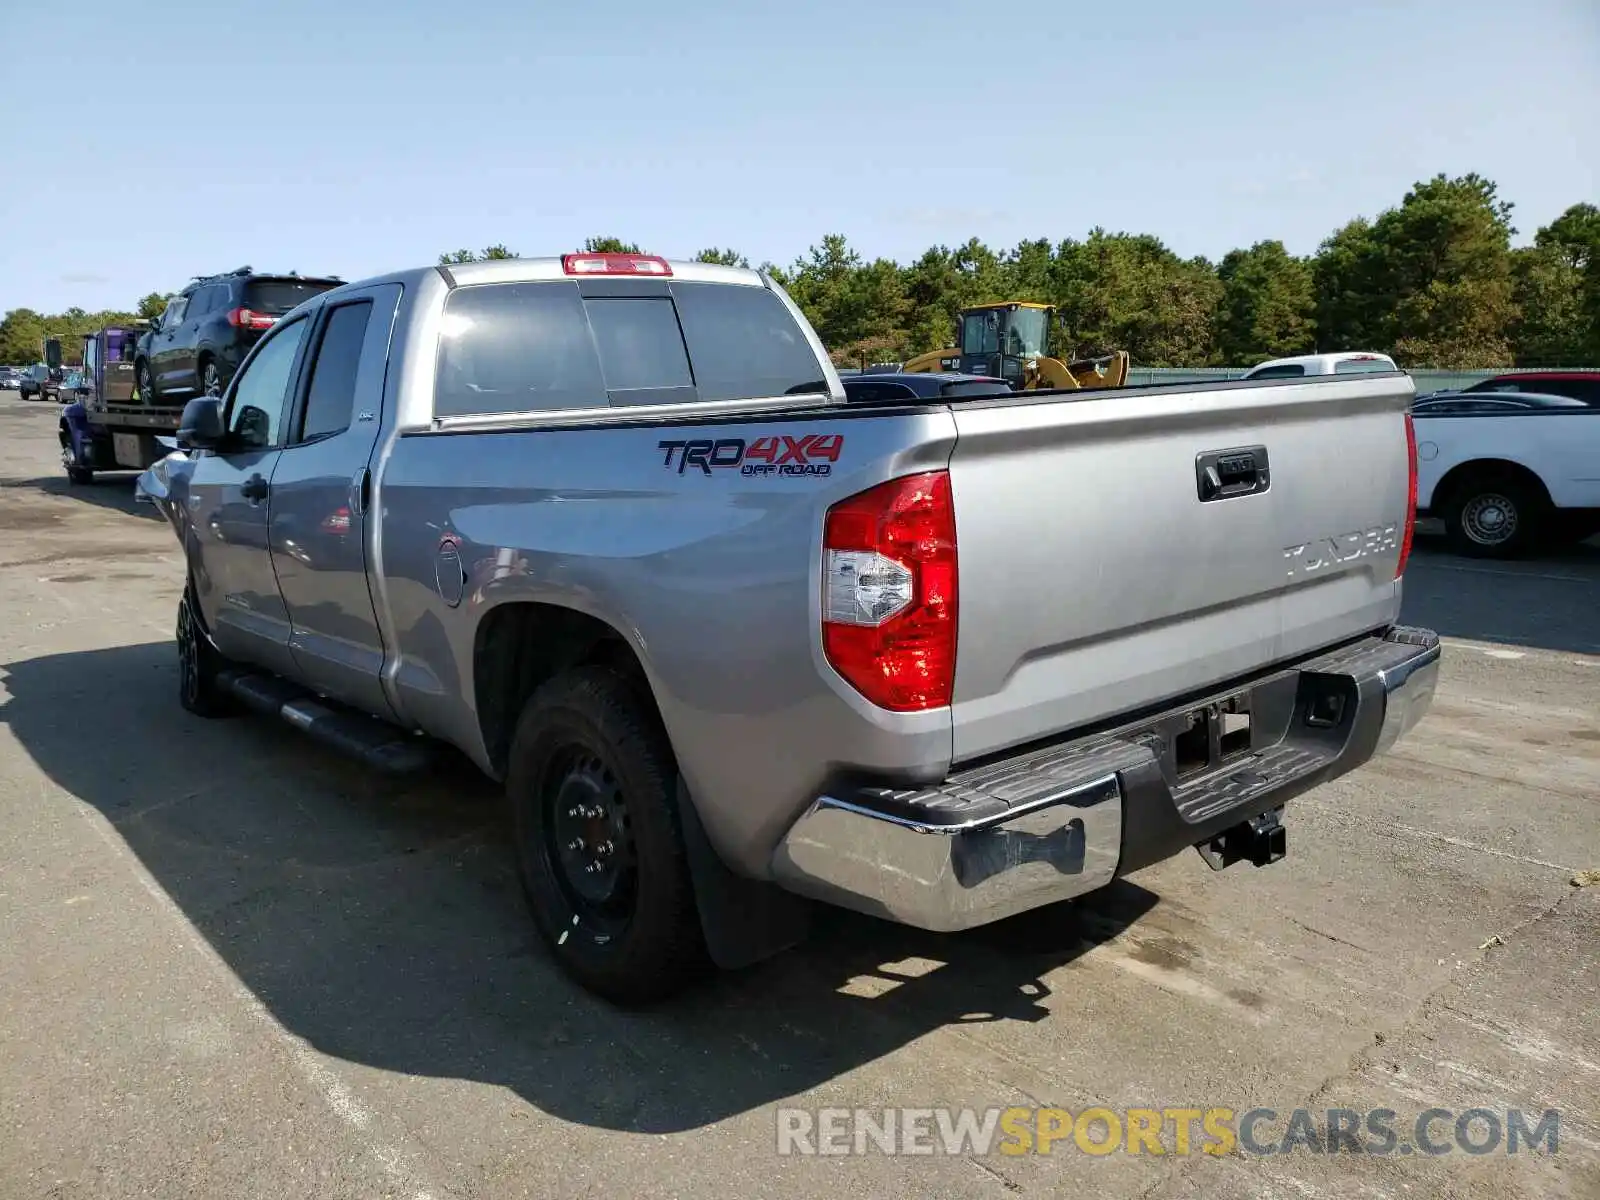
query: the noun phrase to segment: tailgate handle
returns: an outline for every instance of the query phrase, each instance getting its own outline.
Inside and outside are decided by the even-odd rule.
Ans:
[[[1267,449],[1263,444],[1201,453],[1196,459],[1197,490],[1200,501],[1207,502],[1255,494],[1269,490],[1270,476]]]

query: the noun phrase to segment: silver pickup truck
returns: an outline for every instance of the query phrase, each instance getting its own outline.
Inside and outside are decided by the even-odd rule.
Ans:
[[[1417,488],[1408,379],[1403,373],[851,404],[816,335],[778,284],[758,272],[632,255],[572,255],[413,270],[336,288],[294,309],[253,349],[223,397],[190,402],[173,452],[138,484],[174,525],[189,567],[177,621],[182,705],[201,716],[254,707],[390,770],[418,767],[446,743],[507,786],[519,870],[537,925],[563,967],[594,992],[630,1003],[665,995],[705,966],[750,963],[797,941],[816,900],[933,930],[959,930],[1081,895],[1193,845],[1213,868],[1282,858],[1284,802],[1385,752],[1431,703],[1441,649],[1434,633],[1397,625]]]

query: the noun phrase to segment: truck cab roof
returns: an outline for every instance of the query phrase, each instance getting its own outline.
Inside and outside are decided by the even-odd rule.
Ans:
[[[1271,378],[1290,378],[1336,374],[1386,373],[1399,370],[1392,357],[1382,353],[1361,351],[1323,353],[1274,359],[1258,364],[1241,378],[1248,380]]]

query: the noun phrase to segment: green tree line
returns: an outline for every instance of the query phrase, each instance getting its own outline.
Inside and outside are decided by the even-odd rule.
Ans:
[[[1463,370],[1517,366],[1600,364],[1600,208],[1578,203],[1536,233],[1532,245],[1513,249],[1512,203],[1500,199],[1494,182],[1470,174],[1421,180],[1396,205],[1373,218],[1358,217],[1328,236],[1311,256],[1297,258],[1275,239],[1231,251],[1217,261],[1179,256],[1155,236],[1094,229],[1083,239],[1033,240],[997,250],[974,238],[959,247],[933,246],[908,266],[885,258],[867,259],[840,234],[829,234],[785,269],[763,264],[786,286],[840,363],[905,358],[947,344],[963,306],[1002,300],[1028,300],[1055,304],[1067,332],[1062,357],[1092,356],[1126,348],[1137,365],[1160,367],[1238,366],[1316,350],[1367,349],[1388,351],[1406,367]],[[642,252],[638,244],[606,236],[587,240],[584,252]],[[502,244],[478,253],[460,250],[440,261],[517,257]],[[749,264],[734,250],[707,249],[695,256],[698,261]]]
[[[27,365],[43,361],[43,344],[49,337],[60,339],[64,364],[73,365],[81,363],[82,337],[105,326],[153,316],[162,312],[170,296],[160,293],[151,293],[139,301],[132,311],[112,310],[90,312],[75,307],[58,314],[43,314],[29,308],[19,308],[8,311],[0,322],[0,365]]]
[[[1535,233],[1531,245],[1513,248],[1512,204],[1500,198],[1494,182],[1472,174],[1419,181],[1397,204],[1372,218],[1358,217],[1329,235],[1309,257],[1294,256],[1276,239],[1231,251],[1218,261],[1180,256],[1154,235],[1092,229],[1083,239],[1036,239],[997,249],[974,238],[957,247],[933,246],[909,264],[864,256],[841,234],[829,234],[786,267],[761,264],[786,286],[839,362],[898,360],[947,344],[962,306],[1002,300],[1030,300],[1055,304],[1067,334],[1062,357],[1091,356],[1125,348],[1136,365],[1158,367],[1242,366],[1276,357],[1321,350],[1364,349],[1388,351],[1406,367],[1466,370],[1509,366],[1600,365],[1600,207],[1578,202]],[[151,292],[129,313],[86,313],[76,309],[52,316],[17,308],[0,320],[0,363],[36,362],[45,336],[60,336],[69,361],[76,356],[79,336],[105,322],[159,313],[167,297]],[[442,264],[519,257],[503,243],[477,250],[461,249],[439,256]],[[584,252],[643,252],[637,244],[610,236],[588,238]],[[697,261],[750,265],[735,249],[705,248]]]

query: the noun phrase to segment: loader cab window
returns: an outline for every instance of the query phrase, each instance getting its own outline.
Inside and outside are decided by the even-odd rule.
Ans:
[[[1020,308],[1008,314],[1010,333],[1005,353],[1028,357],[1046,356],[1049,327],[1049,314],[1047,310],[1034,308]]]
[[[1037,357],[1047,353],[1046,346],[1049,323],[1047,309],[1019,308],[1013,311],[994,309],[967,313],[962,320],[960,343],[961,354],[968,356],[1004,354],[1019,357]]]
[[[1002,313],[995,310],[968,313],[963,317],[960,344],[961,354],[966,355],[992,355],[999,352],[1000,334]]]

